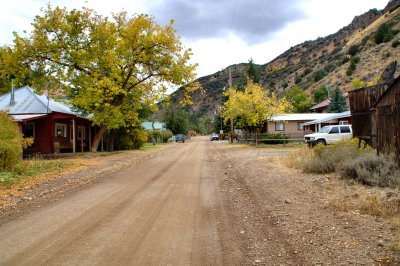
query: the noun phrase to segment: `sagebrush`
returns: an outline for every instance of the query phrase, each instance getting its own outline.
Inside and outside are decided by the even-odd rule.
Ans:
[[[296,168],[301,169],[305,172],[322,174],[336,172],[340,174],[343,178],[355,180],[367,185],[372,186],[391,187],[400,186],[400,170],[392,156],[382,154],[378,155],[375,150],[368,146],[362,145],[360,149],[357,138],[350,141],[344,141],[331,145],[318,145],[313,148],[305,148],[290,155],[288,159],[289,166]]]

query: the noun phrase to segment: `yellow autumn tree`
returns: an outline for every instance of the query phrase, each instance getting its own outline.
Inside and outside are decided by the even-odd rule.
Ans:
[[[241,92],[234,89],[228,89],[224,94],[229,98],[224,104],[222,115],[226,121],[232,118],[235,119],[240,117],[241,124],[246,127],[251,127],[257,131],[264,123],[269,121],[275,115],[289,112],[292,108],[291,103],[285,98],[279,98],[275,93],[268,90],[264,90],[261,86],[250,81],[247,85],[244,92]]]
[[[24,37],[16,34],[12,52],[22,59],[20,63],[29,66],[35,89],[46,89],[51,93],[61,89],[64,95],[69,96],[70,103],[83,114],[91,114],[93,124],[100,127],[93,138],[92,151],[96,151],[102,136],[108,130],[134,126],[140,122],[140,117],[147,109],[154,110],[157,102],[161,101],[168,88],[190,84],[184,88],[191,94],[196,88],[191,86],[195,77],[195,72],[196,65],[189,63],[192,53],[190,49],[185,49],[173,26],[173,21],[164,26],[159,25],[153,17],[139,14],[129,15],[124,11],[114,14],[111,18],[102,16],[90,9],[74,10],[69,11],[65,8],[53,8],[49,5],[40,16],[36,16],[32,24],[33,30]],[[190,103],[187,96],[185,100]]]

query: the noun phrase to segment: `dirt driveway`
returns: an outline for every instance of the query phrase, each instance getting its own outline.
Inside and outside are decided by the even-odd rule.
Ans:
[[[399,237],[397,228],[380,219],[352,213],[339,213],[327,207],[327,199],[319,193],[318,183],[327,177],[305,175],[283,166],[280,159],[289,151],[285,149],[256,149],[210,141],[206,138],[199,137],[182,144],[176,144],[134,166],[121,163],[121,168],[104,170],[100,180],[68,194],[56,201],[40,202],[41,208],[24,209],[20,215],[10,215],[0,221],[0,265],[255,265],[372,265],[380,262],[397,263],[389,246]],[[101,167],[89,168],[85,171],[101,171]]]

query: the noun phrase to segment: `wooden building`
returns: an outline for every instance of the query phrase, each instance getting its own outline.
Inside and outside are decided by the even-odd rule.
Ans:
[[[376,85],[349,92],[350,107],[352,115],[353,132],[353,136],[365,141],[379,152],[390,153],[394,153],[400,164],[400,76],[393,80],[394,71],[397,63],[394,61],[387,68],[382,75],[383,82]]]
[[[26,86],[4,95],[0,96],[0,110],[5,111],[8,115],[12,116],[15,122],[17,122],[20,129],[24,136],[33,138],[34,142],[26,151],[27,154],[37,154],[35,153],[47,154],[65,152],[81,152],[90,150],[91,142],[96,129],[91,126],[91,121],[87,118],[79,115],[73,111],[65,104],[53,100],[44,95],[38,95],[30,87]]]

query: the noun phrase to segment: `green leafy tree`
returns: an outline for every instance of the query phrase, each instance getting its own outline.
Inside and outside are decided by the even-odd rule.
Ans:
[[[166,128],[172,131],[173,134],[187,134],[188,130],[188,115],[186,111],[179,107],[170,106],[164,110],[163,118],[162,119],[166,124]]]
[[[0,169],[5,170],[10,170],[17,165],[20,160],[22,156],[23,140],[22,134],[19,132],[17,124],[13,122],[12,118],[2,111],[0,111]]]
[[[305,93],[303,89],[296,85],[295,85],[290,88],[290,89],[285,95],[286,99],[292,104],[294,110],[292,111],[300,113],[306,111],[312,106],[312,102],[309,96]]]
[[[30,71],[28,65],[24,61],[23,54],[14,52],[9,46],[4,46],[0,48],[0,95],[6,93],[10,91],[13,84],[16,89],[25,85],[31,85],[32,79]]]
[[[138,15],[128,16],[126,12],[121,12],[113,15],[112,19],[104,17],[89,9],[67,11],[61,8],[48,6],[43,15],[35,17],[32,34],[25,38],[16,35],[14,43],[15,53],[23,58],[30,65],[34,80],[37,89],[48,89],[52,96],[59,90],[70,97],[70,103],[86,114],[92,114],[92,122],[100,127],[93,139],[92,151],[96,151],[102,136],[106,131],[124,127],[128,128],[136,125],[139,121],[139,114],[140,110],[149,106],[154,110],[169,86],[189,84],[195,77],[194,71],[196,66],[188,63],[191,56],[191,49],[184,50],[173,26],[173,21],[164,27],[158,25],[152,17],[145,15]]]
[[[249,64],[247,70],[247,74],[250,80],[254,83],[258,84],[260,82],[261,78],[260,74],[252,58],[248,60]]]
[[[313,98],[314,104],[316,104],[328,98],[327,89],[326,90],[326,85],[322,85],[322,86],[315,90],[314,90],[313,94]]]
[[[336,88],[333,92],[332,96],[330,98],[330,102],[328,108],[328,112],[333,113],[339,113],[343,112],[347,110],[346,103],[346,98],[342,95],[344,94],[340,91],[339,87],[336,87]]]

